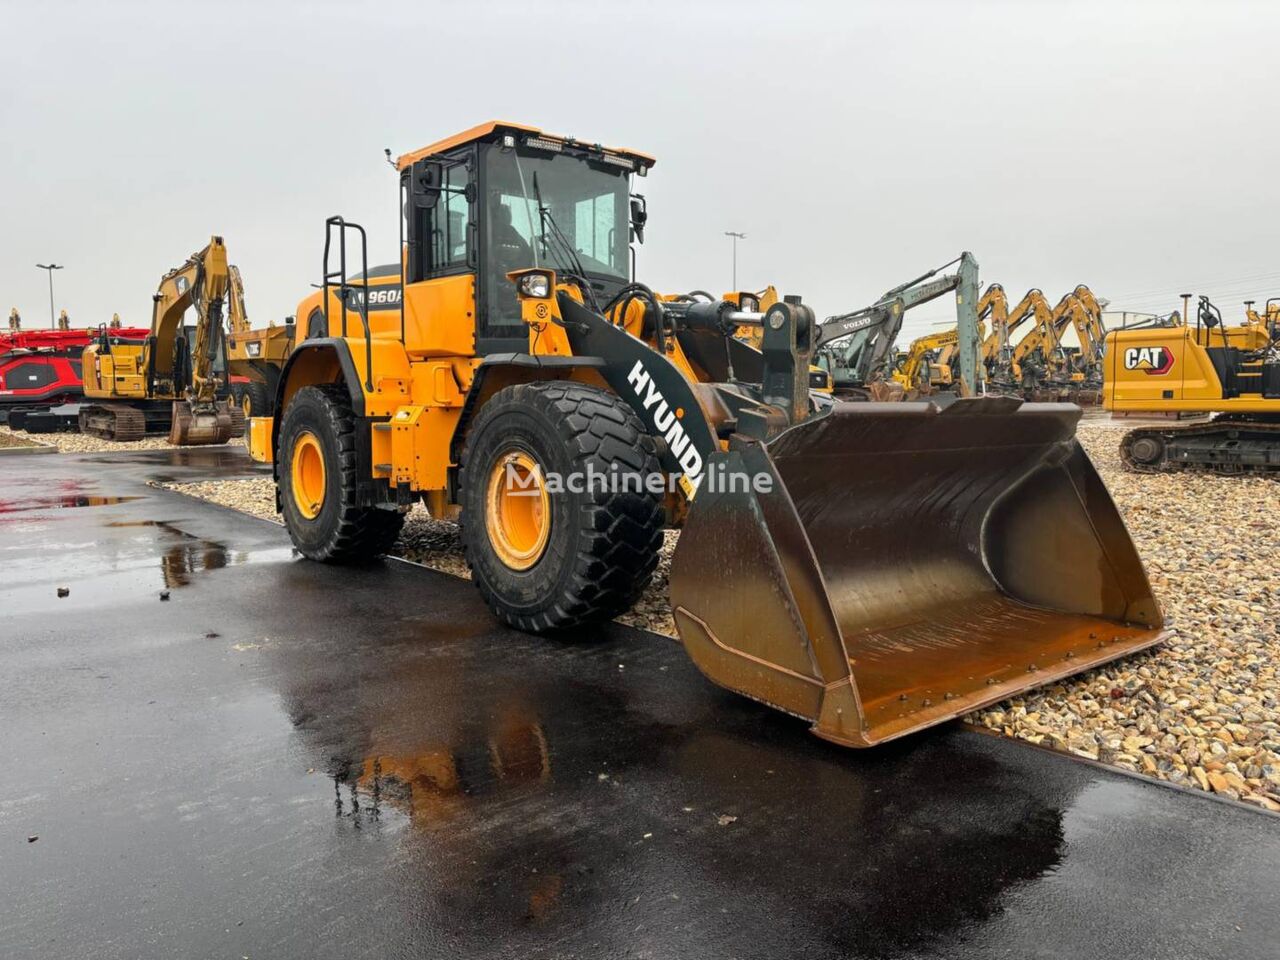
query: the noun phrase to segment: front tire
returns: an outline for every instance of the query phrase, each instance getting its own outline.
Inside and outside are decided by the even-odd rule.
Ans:
[[[664,523],[661,493],[650,491],[645,480],[661,471],[654,442],[630,408],[612,392],[568,381],[515,385],[499,391],[483,406],[467,439],[460,476],[462,541],[473,579],[489,607],[502,622],[526,632],[548,632],[608,620],[629,609],[647,585],[657,562]],[[614,470],[637,480],[631,484],[570,488],[569,478],[605,477]],[[526,494],[510,494],[504,486],[507,470],[524,482],[537,473],[542,480]],[[547,478],[562,478],[557,490]]]
[[[359,485],[356,420],[346,388],[338,384],[301,387],[289,403],[281,420],[277,472],[283,518],[293,542],[303,557],[327,563],[362,563],[388,551],[398,536],[405,518],[401,512],[356,503]]]

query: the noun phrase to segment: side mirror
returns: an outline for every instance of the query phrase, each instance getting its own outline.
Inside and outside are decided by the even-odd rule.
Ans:
[[[1211,329],[1219,324],[1220,319],[1220,315],[1214,306],[1209,302],[1207,298],[1201,298],[1199,309],[1199,321],[1206,327]]]
[[[644,244],[644,229],[647,222],[647,203],[643,195],[632,195],[630,199],[630,215],[632,234],[639,243]]]
[[[410,201],[413,206],[420,209],[429,209],[435,206],[440,196],[443,173],[443,166],[439,161],[421,160],[411,164],[409,175],[409,191]]]

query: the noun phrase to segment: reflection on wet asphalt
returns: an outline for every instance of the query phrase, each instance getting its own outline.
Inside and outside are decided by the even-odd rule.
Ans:
[[[174,522],[155,520],[137,520],[133,521],[117,521],[106,524],[112,528],[125,528],[129,527],[154,529],[162,544],[167,541],[171,544],[165,548],[159,561],[164,585],[169,587],[186,586],[191,582],[191,576],[201,571],[220,569],[231,563],[242,563],[248,559],[248,554],[230,554],[224,544],[194,536],[182,530]]]
[[[30,497],[19,500],[0,498],[0,514],[5,514],[36,510],[105,506],[134,500],[138,497],[110,497],[79,495],[68,495],[57,497]]]
[[[616,626],[578,637],[532,638],[496,626],[470,584],[401,563],[339,570],[295,560],[280,528],[142,486],[155,463],[43,457],[44,485],[79,482],[86,496],[141,496],[96,510],[33,511],[0,542],[4,566],[0,688],[8,789],[0,797],[0,957],[270,956],[293,957],[842,957],[1271,956],[1278,925],[1272,891],[1280,857],[1280,820],[1104,771],[1014,743],[946,727],[863,753],[818,742],[797,722],[708,685],[673,642]],[[154,602],[160,581],[189,584],[166,604]],[[14,497],[15,466],[0,461],[0,489]],[[72,584],[68,600],[53,598],[54,581]],[[217,470],[244,469],[223,457]]]

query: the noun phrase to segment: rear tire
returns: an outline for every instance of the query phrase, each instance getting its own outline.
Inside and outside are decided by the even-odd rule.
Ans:
[[[247,432],[249,418],[270,416],[272,412],[272,403],[265,385],[254,381],[250,381],[240,387],[237,402],[243,416],[245,423],[242,433]]]
[[[603,475],[614,469],[643,480],[661,471],[654,442],[630,408],[611,392],[569,381],[514,385],[498,392],[482,407],[467,439],[460,476],[462,541],[473,579],[489,607],[502,622],[526,632],[548,632],[608,620],[629,609],[647,585],[656,566],[664,525],[661,494],[634,487],[572,491],[568,487],[550,492],[545,503],[550,523],[536,557],[512,565],[500,558],[512,552],[491,526],[500,522],[491,503],[495,473],[512,457],[533,459],[544,475],[564,478]]]
[[[302,387],[289,403],[281,420],[277,474],[283,518],[294,544],[303,556],[318,561],[337,564],[366,562],[388,551],[399,535],[405,516],[398,511],[356,504],[359,483],[356,420],[347,391],[340,383]],[[307,462],[295,470],[295,457],[305,457]]]
[[[255,381],[251,381],[243,386],[241,405],[247,419],[251,417],[265,417],[271,414],[271,403],[266,386]]]

